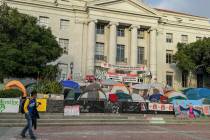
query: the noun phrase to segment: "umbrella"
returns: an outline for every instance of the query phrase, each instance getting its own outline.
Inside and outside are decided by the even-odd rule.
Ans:
[[[158,93],[156,94],[154,94],[149,97],[149,100],[153,102],[158,102],[159,101],[161,96],[163,95]]]
[[[118,99],[118,101],[132,101],[132,97],[128,94],[123,92],[117,92],[119,93],[114,93],[117,95]]]
[[[131,95],[133,102],[145,102],[144,98],[138,94],[133,93],[132,95],[131,93]]]
[[[85,100],[94,101],[103,100],[107,100],[107,98],[104,92],[100,91],[89,91],[87,92],[86,92],[80,95],[81,96],[77,99],[80,100]]]
[[[112,87],[111,93],[123,92],[124,93],[129,94],[129,90],[128,89],[125,85],[120,83],[121,84],[117,84]]]
[[[119,83],[111,79],[105,79],[107,80],[102,80],[101,84],[104,85],[108,86],[112,86],[118,84],[119,84]]]
[[[188,99],[193,100],[199,100],[204,98],[209,99],[210,99],[210,89],[204,88],[193,88],[195,89],[190,89],[185,92],[185,96],[186,95]]]
[[[74,88],[75,89],[80,87],[78,83],[70,80],[65,80],[60,82],[63,87]]]
[[[168,98],[169,102],[171,102],[175,99],[179,99],[186,100],[187,98],[183,93],[174,91],[169,91],[171,92],[167,92],[164,96]]]
[[[136,84],[132,86],[131,87],[135,89],[143,90],[146,89],[150,89],[151,88],[151,84],[146,84],[140,83],[142,84]]]

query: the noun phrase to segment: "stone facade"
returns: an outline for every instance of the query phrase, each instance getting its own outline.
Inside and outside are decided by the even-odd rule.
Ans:
[[[65,48],[65,54],[55,62],[59,64],[62,71],[62,77],[65,78],[70,72],[70,62],[74,63],[73,73],[83,77],[88,74],[94,74],[96,68],[100,67],[101,62],[106,62],[113,65],[124,65],[140,67],[145,66],[152,74],[152,79],[165,84],[167,80],[172,80],[172,86],[177,87],[182,87],[182,75],[173,62],[172,57],[177,50],[176,46],[178,42],[182,42],[189,43],[201,38],[210,36],[210,26],[208,18],[189,15],[187,14],[153,8],[149,7],[139,0],[8,0],[7,2],[10,6],[15,7],[21,12],[37,17],[40,25],[50,27],[53,33],[57,38],[61,45],[61,46]],[[196,86],[196,82],[190,84]]]

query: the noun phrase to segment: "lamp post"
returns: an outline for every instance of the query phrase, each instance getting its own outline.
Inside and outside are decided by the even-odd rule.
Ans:
[[[72,76],[73,74],[74,63],[72,61],[70,64],[70,67],[71,79],[74,77]]]

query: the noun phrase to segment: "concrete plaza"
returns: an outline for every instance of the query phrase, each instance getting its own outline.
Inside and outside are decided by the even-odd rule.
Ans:
[[[123,140],[210,140],[210,125],[206,125],[204,124],[200,125],[196,124],[190,124],[188,125],[90,125],[72,126],[60,127],[62,126],[46,127],[39,127],[35,132],[38,140],[118,140],[116,139]],[[25,140],[30,139],[28,135],[26,139],[22,139],[19,135],[21,131],[22,127],[0,127],[0,140]]]

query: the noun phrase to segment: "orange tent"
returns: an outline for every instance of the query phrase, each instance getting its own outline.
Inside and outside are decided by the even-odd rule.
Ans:
[[[27,96],[27,94],[26,90],[24,86],[21,82],[16,80],[11,80],[13,81],[8,82],[5,86],[6,91],[8,89],[17,88],[22,92],[22,96],[25,97]]]
[[[115,93],[119,91],[122,92],[126,93],[127,94],[131,93],[130,92],[128,88],[123,84],[122,83],[118,83],[118,84],[113,85],[111,92],[111,93]]]

